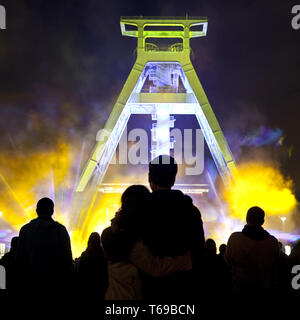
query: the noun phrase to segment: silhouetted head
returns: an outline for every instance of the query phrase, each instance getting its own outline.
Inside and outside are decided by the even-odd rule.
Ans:
[[[99,234],[100,233],[94,232],[92,232],[88,240],[88,249],[93,249],[101,247],[101,238]]]
[[[18,247],[19,239],[19,238],[17,235],[15,238],[14,236],[11,240],[11,247],[10,251],[16,251]]]
[[[155,191],[163,189],[171,189],[175,182],[177,172],[178,168],[177,164],[174,158],[170,156],[166,155],[161,155],[149,162],[149,173],[148,177],[151,189]]]
[[[210,238],[208,239],[207,239],[205,243],[207,252],[210,254],[215,255],[217,251],[216,246],[216,244],[214,240]]]
[[[53,215],[54,211],[54,204],[52,200],[48,198],[43,198],[39,200],[37,204],[36,210],[38,217],[49,218]]]
[[[226,244],[221,244],[219,247],[219,253],[222,255],[224,255],[226,250],[226,246],[227,248]]]
[[[142,210],[140,209],[146,206],[150,196],[150,192],[145,186],[141,185],[133,185],[129,187],[123,192],[121,199],[121,209],[125,212],[137,212]]]
[[[250,225],[262,226],[264,222],[265,213],[264,210],[259,207],[255,206],[249,209],[247,213],[246,220],[247,224]]]

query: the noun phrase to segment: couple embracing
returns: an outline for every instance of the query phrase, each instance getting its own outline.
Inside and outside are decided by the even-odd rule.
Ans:
[[[193,204],[192,199],[178,190],[171,190],[175,182],[178,167],[173,157],[162,155],[150,162],[148,178],[152,193],[143,185],[133,185],[126,189],[121,198],[121,207],[111,222],[111,226],[104,230],[101,237],[103,246],[109,262],[108,267],[109,283],[105,298],[107,300],[170,300],[187,301],[196,298],[199,268],[205,248],[203,225],[200,212]]]

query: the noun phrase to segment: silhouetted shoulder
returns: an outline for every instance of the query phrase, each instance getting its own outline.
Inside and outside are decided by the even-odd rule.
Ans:
[[[277,238],[271,235],[270,234],[269,240],[270,244],[271,242],[273,246],[277,248],[279,245]]]
[[[32,230],[36,229],[35,224],[36,224],[35,221],[36,220],[38,219],[34,219],[32,220],[28,223],[21,227],[19,234],[21,240],[26,239],[24,238],[28,238],[26,237],[31,234]]]
[[[65,226],[56,221],[53,223],[55,223],[55,227],[62,232],[68,232]]]
[[[30,233],[36,230],[45,230],[45,232],[54,232],[52,231],[58,232],[64,234],[64,233],[68,233],[66,228],[63,225],[56,221],[52,220],[45,220],[37,218],[32,220],[28,223],[23,226],[20,231],[20,235],[24,235],[28,233]]]
[[[111,227],[109,227],[105,228],[102,232],[101,237],[101,240],[104,247],[105,244],[107,243],[105,242],[110,240],[112,236],[112,232]]]
[[[105,253],[108,259],[109,260],[113,262],[119,261],[125,258],[128,253],[124,248],[124,243],[125,243],[122,238],[120,238],[119,234],[114,234],[111,227],[106,227],[108,228],[104,229],[101,235],[102,246],[103,246]]]
[[[188,203],[193,204],[193,201],[191,197],[187,195],[184,194],[184,197],[185,201],[190,202]]]
[[[29,222],[21,227],[20,232],[20,233],[25,231],[29,229],[36,224],[37,219],[38,218],[34,219]]]
[[[230,237],[230,238],[233,237],[233,238],[239,236],[243,234],[243,233],[239,231],[237,232],[233,232]]]
[[[242,232],[235,232],[231,234],[228,240],[228,242],[229,242],[236,239],[242,237],[240,236],[244,236]]]
[[[197,211],[195,212],[200,213],[200,211],[193,203],[193,201],[191,197],[187,195],[184,195],[184,200],[186,204],[188,207],[192,207],[194,211]]]

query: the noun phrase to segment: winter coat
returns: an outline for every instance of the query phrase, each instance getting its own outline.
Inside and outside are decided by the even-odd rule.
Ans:
[[[277,283],[276,272],[276,264],[279,257],[279,248],[277,239],[271,235],[261,227],[257,226],[252,226],[246,225],[242,232],[235,232],[229,238],[225,254],[225,258],[229,265],[231,266],[234,278],[235,290],[241,291],[253,289],[270,289],[276,287]]]
[[[69,235],[65,227],[50,218],[48,219],[38,218],[33,220],[21,228],[19,236],[19,242],[17,256],[17,263],[22,280],[24,286],[47,288],[48,287],[55,289],[55,287],[67,286],[72,272],[72,255]]]

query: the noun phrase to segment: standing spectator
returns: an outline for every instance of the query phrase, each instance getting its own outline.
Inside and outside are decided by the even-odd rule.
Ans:
[[[232,274],[231,270],[229,266],[226,262],[225,260],[226,244],[221,244],[219,247],[218,261],[220,266],[220,269],[219,274],[221,291],[226,292],[232,292],[233,288],[232,285]]]
[[[248,210],[246,220],[247,223],[241,232],[235,232],[229,238],[225,254],[225,258],[231,267],[234,277],[234,285],[236,291],[247,291],[257,289],[271,289],[277,287],[276,264],[279,257],[279,249],[277,239],[269,234],[262,226],[264,222],[265,212],[259,207],[253,207]]]
[[[221,244],[219,247],[219,252],[218,256],[222,259],[224,259],[225,255],[226,248],[226,244]]]
[[[16,288],[17,282],[16,257],[18,245],[19,237],[13,237],[11,241],[11,246],[10,251],[5,254],[0,260],[0,265],[4,266],[6,271],[6,288],[9,290],[13,290]]]
[[[205,254],[203,264],[203,275],[205,275],[203,279],[204,283],[205,291],[211,294],[217,292],[219,289],[219,261],[216,252],[217,252],[216,245],[215,241],[210,238],[206,240],[205,245]]]
[[[77,265],[78,263],[77,276],[79,288],[82,292],[91,293],[94,295],[98,292],[97,296],[102,300],[104,299],[104,296],[108,286],[107,260],[102,247],[100,235],[96,232],[92,232],[89,238],[87,249],[84,251],[78,260]]]
[[[166,155],[161,155],[149,163],[149,173],[148,177],[150,186],[152,190],[149,207],[145,215],[142,239],[149,250],[155,257],[181,256],[191,252],[193,260],[193,271],[183,271],[170,276],[155,278],[143,273],[143,291],[145,299],[159,299],[186,300],[195,298],[195,293],[198,293],[200,284],[195,281],[194,272],[198,269],[205,250],[205,245],[203,225],[200,212],[193,204],[192,199],[178,190],[171,190],[175,182],[178,168],[174,158]]]
[[[21,277],[21,284],[24,290],[35,288],[45,290],[63,288],[69,285],[72,269],[72,255],[69,235],[65,227],[52,219],[54,211],[54,204],[52,200],[48,198],[43,198],[37,202],[36,210],[38,217],[22,227],[19,236],[19,243],[17,257],[17,262]]]
[[[206,248],[205,258],[203,262],[204,270],[203,268],[203,273],[205,276],[203,280],[204,285],[208,294],[216,296],[216,292],[221,295],[232,291],[232,278],[230,270],[223,257],[217,254],[217,247],[215,242],[212,238],[207,239],[205,244]]]
[[[140,236],[141,230],[141,222],[144,216],[144,212],[147,210],[150,193],[146,187],[141,185],[134,185],[127,188],[122,195],[121,200],[121,207],[111,222],[111,226],[105,229],[101,236],[102,241],[105,252],[109,261],[108,265],[109,283],[108,289],[105,296],[105,300],[138,300],[142,299],[141,285],[141,281],[138,273],[138,269],[129,261],[129,255],[135,243]]]
[[[213,258],[214,259],[216,258],[217,252],[216,242],[212,239],[210,238],[208,239],[207,239],[205,243],[206,251],[207,255]]]

